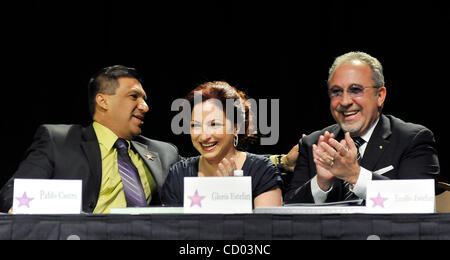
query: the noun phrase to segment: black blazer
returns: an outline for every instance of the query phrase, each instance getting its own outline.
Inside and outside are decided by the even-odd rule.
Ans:
[[[60,179],[81,179],[83,184],[83,196],[82,208],[84,212],[93,212],[96,206],[98,199],[101,185],[102,175],[102,169],[101,154],[99,144],[93,126],[91,125],[85,128],[79,125],[42,125],[37,129],[32,145],[27,151],[25,160],[21,163],[17,171],[13,176],[0,191],[0,211],[6,212],[11,208],[13,200],[13,186],[15,178]],[[177,148],[171,144],[146,138],[142,136],[138,136],[135,140],[131,141],[132,147],[143,159],[154,178],[160,192],[167,176],[169,168],[172,164],[180,159]],[[158,194],[154,194],[151,204],[160,203]],[[153,160],[147,159],[148,153],[152,156]]]
[[[440,170],[435,141],[433,134],[430,130],[420,125],[405,122],[393,116],[389,116],[381,115],[378,123],[369,141],[361,162],[361,167],[373,172],[391,166],[395,168],[381,175],[373,173],[372,180],[389,179],[433,179],[437,182]],[[303,138],[300,142],[300,154],[296,164],[292,180],[285,197],[285,203],[314,203],[311,191],[310,181],[316,174],[316,167],[313,160],[312,145],[317,143],[319,137],[327,131],[335,134],[337,140],[339,141],[344,138],[344,134],[339,125],[335,124],[320,131],[317,131]],[[328,196],[326,202],[333,202],[343,200],[345,191],[343,181],[336,178],[333,185],[333,189]]]

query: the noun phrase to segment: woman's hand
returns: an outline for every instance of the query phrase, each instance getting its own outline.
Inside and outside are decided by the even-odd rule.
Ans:
[[[235,160],[232,157],[229,161],[227,158],[224,158],[218,165],[218,169],[216,173],[218,175],[216,176],[223,177],[234,176],[234,170],[236,170],[237,169]]]

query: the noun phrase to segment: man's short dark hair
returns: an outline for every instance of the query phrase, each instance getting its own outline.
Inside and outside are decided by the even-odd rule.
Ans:
[[[102,69],[93,76],[90,80],[88,86],[88,99],[89,111],[92,117],[94,116],[96,107],[96,99],[97,94],[102,93],[100,94],[115,95],[116,90],[119,86],[118,79],[121,78],[133,78],[137,80],[142,84],[142,79],[138,73],[134,68],[131,68],[120,65],[116,65],[108,67]]]

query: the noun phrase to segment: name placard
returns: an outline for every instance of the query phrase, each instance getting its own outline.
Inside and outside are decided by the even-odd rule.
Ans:
[[[252,213],[252,194],[251,177],[184,177],[184,213],[198,213],[225,214]]]
[[[435,213],[435,185],[434,180],[427,179],[425,180],[388,180],[372,181],[367,188],[366,205],[367,213],[399,214],[406,213]]]
[[[13,214],[80,214],[82,205],[82,180],[58,180],[36,179],[15,179],[14,183]]]

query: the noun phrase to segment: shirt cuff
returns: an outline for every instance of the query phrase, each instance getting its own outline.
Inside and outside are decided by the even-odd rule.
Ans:
[[[367,186],[372,179],[372,172],[362,167],[360,167],[360,171],[358,179],[356,183],[353,188],[350,188],[351,191],[360,198],[362,199],[366,199]]]
[[[314,176],[310,183],[311,183],[311,189],[312,195],[316,204],[320,203],[324,203],[326,200],[330,191],[334,188],[332,186],[328,191],[324,191],[319,187],[317,179],[317,175],[315,176]]]

